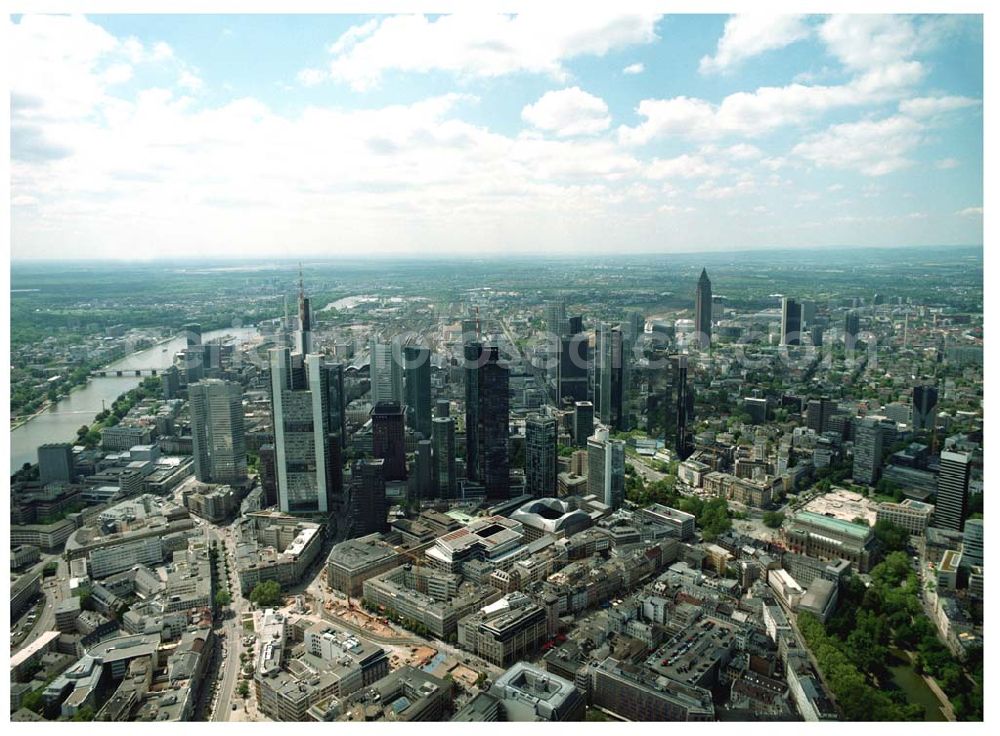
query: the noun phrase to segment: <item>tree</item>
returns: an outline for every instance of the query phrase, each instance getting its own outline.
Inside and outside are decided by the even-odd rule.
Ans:
[[[249,696],[249,688],[248,684],[246,680],[241,680],[237,687],[237,692],[241,697],[245,699]]]
[[[272,580],[268,580],[257,584],[254,588],[250,595],[251,602],[260,607],[270,607],[280,605],[282,598],[282,593],[280,584],[276,581]]]
[[[84,706],[77,711],[72,720],[76,722],[86,722],[93,721],[95,716],[95,712],[93,708],[89,706]]]
[[[877,540],[885,552],[905,551],[909,543],[909,533],[903,528],[887,520],[882,520],[877,522],[874,528],[874,533]]]
[[[781,527],[785,519],[784,513],[780,512],[774,512],[768,511],[763,514],[763,522],[768,528],[776,529]]]
[[[28,693],[22,698],[22,707],[37,713],[41,714],[44,708],[43,693],[43,689],[39,689]]]
[[[231,601],[231,596],[228,591],[224,590],[219,590],[215,596],[215,603],[219,608],[223,608],[230,605]]]

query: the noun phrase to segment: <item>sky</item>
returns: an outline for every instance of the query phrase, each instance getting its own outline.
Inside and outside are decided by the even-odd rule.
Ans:
[[[13,259],[260,257],[456,254],[606,255],[782,248],[982,244],[983,36],[980,16],[700,16],[616,11],[604,8],[540,9],[513,15],[205,15],[17,16],[6,19],[11,52],[11,231]]]

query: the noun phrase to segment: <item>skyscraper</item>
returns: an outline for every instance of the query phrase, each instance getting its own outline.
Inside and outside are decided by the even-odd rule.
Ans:
[[[586,401],[577,401],[574,406],[573,428],[574,430],[573,435],[574,445],[578,447],[586,447],[588,438],[593,434],[594,428],[594,407],[592,402]]]
[[[180,375],[176,366],[172,365],[160,373],[161,379],[163,400],[168,401],[179,397],[180,385]]]
[[[615,431],[623,431],[626,427],[625,413],[627,386],[627,369],[628,353],[621,327],[603,323],[598,327],[595,366],[595,384],[596,412],[601,422]]]
[[[526,493],[536,497],[546,497],[555,495],[557,474],[557,424],[555,418],[533,414],[526,419],[525,452],[525,465]]]
[[[566,400],[573,402],[586,400],[588,395],[589,341],[587,335],[581,332],[560,336],[560,352],[558,357],[556,402],[559,407]]]
[[[434,470],[431,439],[418,441],[414,458],[414,467],[410,475],[409,500],[417,500],[433,497],[433,474]]]
[[[625,486],[625,457],[623,441],[610,439],[608,427],[599,426],[592,437],[588,438],[588,479],[587,483],[588,493],[595,495],[604,503],[613,509],[619,508],[624,500]]]
[[[404,401],[402,365],[394,357],[394,352],[401,355],[398,337],[394,337],[389,343],[384,343],[376,336],[372,336],[370,343],[370,371],[371,401],[373,406],[384,401],[395,401],[400,403]]]
[[[828,419],[832,416],[838,405],[828,397],[825,396],[818,399],[812,399],[808,401],[806,411],[806,421],[807,427],[818,434],[822,434],[825,430]]]
[[[352,467],[348,516],[351,538],[388,531],[387,506],[384,471],[384,459],[357,460]]]
[[[567,330],[566,317],[566,305],[565,300],[559,299],[547,301],[545,308],[546,331],[560,337],[565,334]]]
[[[263,507],[270,507],[278,504],[277,485],[276,452],[274,444],[264,444],[259,449],[259,475],[263,496]]]
[[[963,535],[962,564],[966,566],[982,566],[984,562],[984,519],[968,519],[965,523]]]
[[[666,391],[664,406],[664,435],[665,447],[671,448],[679,460],[686,460],[693,453],[693,444],[691,428],[694,418],[694,392],[688,381],[688,356],[684,354],[669,355],[667,370]]]
[[[330,377],[337,372],[334,367],[325,365],[321,355],[307,355],[302,362],[302,388],[293,388],[293,358],[302,359],[299,355],[292,356],[287,348],[270,349],[271,396],[279,509],[285,513],[332,512],[342,500],[342,475],[340,446],[341,438],[331,429],[330,394]]]
[[[323,368],[327,376],[327,397],[326,408],[329,419],[329,432],[337,437],[339,445],[342,449],[346,447],[347,438],[346,427],[346,399],[344,386],[343,363],[325,363]]]
[[[455,419],[449,416],[437,416],[432,423],[432,448],[434,468],[433,479],[436,494],[442,498],[454,498],[457,494],[457,485],[455,447]]]
[[[860,330],[859,314],[855,310],[850,310],[845,314],[844,331],[845,335],[844,339],[845,345],[845,349],[849,351],[853,350],[856,343],[857,336]]]
[[[922,385],[913,387],[912,402],[912,421],[914,430],[933,430],[936,422],[936,409],[938,398],[938,390],[936,386]]]
[[[481,483],[485,488],[488,499],[506,499],[509,495],[509,460],[508,455],[509,421],[509,370],[499,364],[499,347],[485,346],[477,342],[465,343],[466,413],[466,444],[467,472],[469,479]]]
[[[853,478],[855,483],[870,485],[875,485],[879,478],[882,465],[883,437],[883,430],[880,422],[873,418],[867,417],[855,419],[854,439]]]
[[[782,297],[782,303],[781,326],[781,345],[801,345],[802,313],[802,306],[790,297]]]
[[[37,448],[39,479],[42,486],[54,482],[71,483],[75,480],[75,464],[72,443],[46,443]]]
[[[242,388],[239,383],[217,379],[205,379],[189,386],[190,410],[195,474],[198,480],[207,483],[241,484],[246,481],[247,471],[246,446],[242,400]]]
[[[196,323],[189,323],[182,326],[182,331],[186,339],[186,346],[190,347],[202,344],[202,329],[200,324]]]
[[[405,377],[406,420],[409,427],[422,435],[424,439],[430,439],[432,414],[431,401],[431,378],[430,349],[420,346],[406,346],[403,351],[405,363],[404,371]]]
[[[712,292],[711,283],[704,267],[696,287],[695,300],[695,323],[696,339],[694,343],[699,348],[706,348],[710,346],[712,326]]]
[[[934,521],[936,527],[960,531],[964,530],[964,521],[967,511],[969,482],[971,474],[971,453],[966,452],[944,451],[940,455],[939,473],[937,483],[937,494]]]
[[[297,351],[303,355],[307,355],[313,353],[312,333],[312,319],[310,299],[305,296],[302,278],[301,266],[300,268],[299,291],[298,305],[299,321],[299,329],[297,337]]]
[[[626,315],[626,319],[624,324],[626,335],[629,340],[633,345],[637,343],[641,335],[643,335],[645,326],[645,317],[641,312],[635,311],[629,311]]]
[[[404,413],[406,409],[397,402],[383,401],[375,405],[370,412],[372,423],[373,447],[373,455],[384,460],[384,477],[386,481],[404,480],[406,478]]]

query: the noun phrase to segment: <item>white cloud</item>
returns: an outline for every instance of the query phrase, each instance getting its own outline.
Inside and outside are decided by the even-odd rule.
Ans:
[[[606,130],[610,125],[610,118],[607,104],[601,98],[588,93],[576,86],[556,91],[547,92],[537,101],[524,107],[521,116],[524,121],[541,130],[550,131],[559,136],[568,136],[594,134]]]
[[[625,67],[622,71],[623,74],[628,75],[635,75],[642,74],[645,70],[644,64],[640,62],[636,62]]]
[[[307,68],[299,71],[297,75],[298,82],[304,86],[309,87],[319,84],[326,79],[327,75],[323,70],[312,68]]]
[[[728,71],[733,67],[750,58],[768,51],[779,49],[797,41],[807,38],[812,32],[803,15],[779,15],[775,16],[751,14],[731,16],[726,22],[724,32],[718,43],[714,57],[706,56],[701,59],[698,70],[703,74]]]
[[[752,92],[738,92],[728,95],[717,105],[697,98],[679,97],[664,100],[642,99],[635,111],[645,118],[637,127],[621,126],[618,130],[620,139],[624,144],[641,145],[665,136],[679,136],[698,139],[713,139],[729,135],[759,136],[785,126],[802,124],[821,114],[840,108],[861,106],[893,99],[905,93],[923,78],[924,70],[920,62],[900,62],[891,66],[870,71],[855,78],[846,84],[830,86],[793,84],[781,87],[762,87]]]
[[[958,168],[961,162],[957,159],[949,157],[935,161],[935,168],[942,170],[946,170]]]
[[[924,97],[902,100],[899,105],[899,112],[915,117],[932,117],[957,110],[980,105],[980,100],[961,96],[942,96],[940,97]]]
[[[902,115],[875,121],[869,120],[831,126],[821,133],[811,135],[793,148],[792,153],[820,167],[854,170],[869,176],[882,176],[911,166],[914,162],[906,157],[922,140],[923,127],[915,121]]]
[[[200,91],[204,86],[204,81],[197,75],[189,70],[183,70],[179,76],[177,82],[178,86],[191,91]]]
[[[707,181],[697,187],[695,194],[696,198],[713,200],[728,199],[741,195],[750,193],[756,190],[756,182],[751,178],[747,177],[739,180],[732,184],[724,185],[720,185],[715,181]]]
[[[715,178],[725,175],[728,170],[724,167],[715,163],[710,163],[700,156],[684,154],[668,160],[655,159],[649,164],[646,170],[646,176],[653,180],[666,179]]]
[[[399,15],[371,21],[348,30],[330,48],[333,58],[330,67],[331,78],[349,83],[356,90],[365,90],[378,84],[383,74],[393,70],[411,72],[448,71],[462,77],[497,77],[517,72],[543,73],[561,81],[567,77],[563,61],[585,55],[603,56],[610,51],[656,40],[655,25],[661,14],[649,12],[612,16],[598,8],[584,7],[567,14],[559,8],[545,6],[513,16],[506,16],[475,12],[441,16],[433,20],[421,15]]]
[[[982,205],[977,207],[971,207],[965,208],[956,212],[957,215],[965,217],[983,216],[983,209]]]
[[[773,149],[774,141],[723,140],[726,135],[750,135],[775,129],[765,114],[773,111],[778,125],[801,124],[828,110],[861,106],[849,96],[895,103],[912,94],[907,79],[924,71],[909,61],[859,72],[847,84],[816,88],[768,87],[713,103],[689,97],[639,102],[661,128],[651,132],[675,137],[659,159],[620,144],[631,134],[605,135],[612,115],[603,100],[572,86],[530,104],[525,131],[508,135],[464,119],[469,95],[440,95],[405,104],[340,108],[325,100],[292,112],[259,99],[242,98],[221,102],[181,86],[199,71],[155,43],[115,37],[82,17],[23,17],[28,24],[11,48],[29,63],[12,70],[12,205],[17,208],[12,234],[14,256],[69,256],[86,247],[90,256],[129,257],[139,241],[149,253],[252,255],[297,252],[470,250],[470,232],[477,250],[536,252],[540,248],[586,251],[711,248],[728,241],[748,245],[797,244],[793,210],[795,192],[824,187],[808,180],[810,166],[826,165],[803,154]],[[547,31],[544,54],[512,62],[500,43],[498,63],[455,72],[459,77],[537,68],[558,77],[573,54],[598,53],[608,39],[572,38],[565,30]],[[731,205],[748,214],[759,206],[780,214],[781,229],[757,236],[758,225],[728,226],[724,214]],[[335,57],[353,58],[356,50],[382,33],[382,18],[340,41]],[[896,114],[912,122],[916,136],[932,129],[937,115]],[[871,227],[822,231],[834,243],[860,232],[867,244]],[[909,232],[945,243],[934,218]],[[981,221],[955,218],[950,227],[976,231]],[[854,171],[881,164],[874,155],[850,163]],[[671,214],[684,217],[684,228],[670,227]],[[225,91],[226,79],[210,79],[212,86]],[[388,62],[370,80],[398,67]],[[815,155],[823,141],[806,138]],[[835,141],[848,137],[849,130],[836,130]],[[645,128],[632,134],[641,139],[652,131]],[[898,226],[885,240],[899,240]],[[699,200],[712,202],[695,212]]]

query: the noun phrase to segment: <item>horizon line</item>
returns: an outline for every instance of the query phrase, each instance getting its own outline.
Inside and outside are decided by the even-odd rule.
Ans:
[[[841,244],[802,246],[747,247],[724,250],[658,251],[635,251],[583,254],[564,251],[548,254],[526,252],[522,253],[504,253],[500,251],[485,253],[460,252],[426,253],[369,253],[362,255],[331,254],[315,255],[306,253],[274,255],[248,255],[170,256],[142,258],[112,257],[77,258],[27,258],[10,256],[10,264],[64,263],[68,264],[107,263],[137,264],[174,262],[178,263],[207,262],[280,262],[307,259],[312,261],[381,260],[519,260],[596,260],[629,257],[720,255],[758,253],[813,252],[831,250],[868,250],[872,251],[912,249],[984,248],[984,243],[873,245],[859,245]]]

